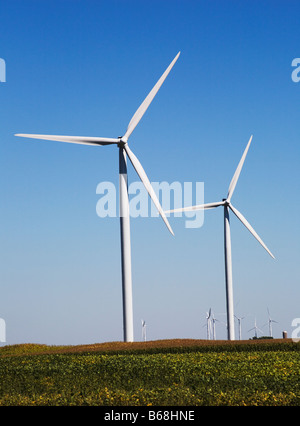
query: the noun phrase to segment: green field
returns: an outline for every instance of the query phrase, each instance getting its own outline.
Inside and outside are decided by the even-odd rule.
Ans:
[[[117,406],[126,405],[179,406],[222,405],[271,405],[275,406],[292,405],[300,406],[300,344],[289,341],[271,341],[229,343],[217,341],[213,344],[205,341],[180,341],[175,340],[130,344],[120,343],[84,346],[62,347],[39,345],[21,345],[0,347],[0,405],[94,405]]]

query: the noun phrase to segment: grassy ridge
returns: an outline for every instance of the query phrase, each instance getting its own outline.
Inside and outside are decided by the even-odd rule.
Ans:
[[[0,348],[0,405],[174,405],[300,405],[300,345],[289,341],[275,341],[215,342],[183,340],[127,343],[115,342],[106,344],[75,346],[17,345]]]
[[[296,343],[289,339],[277,339],[233,341],[223,340],[207,340],[185,339],[175,339],[173,340],[161,340],[145,342],[135,342],[131,343],[123,342],[111,342],[98,344],[58,346],[51,346],[43,344],[24,344],[10,345],[0,348],[0,358],[6,356],[14,356],[42,354],[66,353],[79,353],[100,352],[104,354],[129,353],[135,354],[142,353],[165,353],[222,351],[272,351],[276,350],[283,351],[300,351],[300,342]]]

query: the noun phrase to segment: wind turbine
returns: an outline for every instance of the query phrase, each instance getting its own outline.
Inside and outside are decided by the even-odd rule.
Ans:
[[[210,340],[211,338],[212,327],[211,326],[211,309],[210,307],[209,312],[206,312],[206,323],[203,327],[206,325],[207,335],[207,339]]]
[[[239,330],[239,340],[241,340],[242,333],[241,332],[241,321],[246,317],[238,317],[235,315],[234,315],[238,322]]]
[[[213,313],[212,316],[212,320],[211,318],[212,326],[212,332],[213,340],[216,340],[216,329],[215,325],[216,321],[218,321],[215,317]]]
[[[122,283],[123,307],[123,325],[124,341],[129,342],[133,341],[133,319],[132,296],[131,254],[130,231],[129,206],[127,178],[127,160],[127,155],[137,173],[170,232],[174,234],[150,182],[141,164],[128,145],[128,139],[143,116],[163,83],[179,57],[180,51],[178,53],[142,103],[136,111],[128,125],[125,135],[117,138],[72,136],[29,134],[16,134],[15,136],[64,142],[97,146],[104,146],[114,144],[119,148],[119,183],[121,247]]]
[[[263,331],[257,327],[256,323],[256,319],[255,317],[254,327],[248,330],[248,332],[253,331],[251,330],[255,330],[255,336],[257,339],[257,331],[259,331],[262,335],[263,333]]]
[[[141,320],[142,324],[142,340],[145,341],[146,341],[146,322],[143,320]]]
[[[231,210],[266,250],[272,258],[275,258],[253,228],[245,218],[231,203],[231,198],[233,194],[240,174],[248,151],[253,137],[251,136],[229,186],[227,197],[223,201],[187,207],[167,211],[164,213],[191,211],[205,209],[212,209],[216,207],[223,206],[224,208],[224,240],[225,262],[226,297],[227,313],[227,328],[228,340],[235,340],[234,325],[233,298],[232,273],[231,241],[230,230],[229,210]]]
[[[211,317],[212,328],[212,332],[213,340],[216,340],[216,322],[221,323],[219,324],[224,324],[227,328],[227,324],[223,321],[219,319],[216,318],[213,312],[211,316],[212,318]],[[219,313],[218,315],[224,315],[223,313]]]
[[[269,309],[267,308],[268,313],[268,317],[269,331],[269,336],[272,337],[273,337],[272,334],[272,322],[277,323],[278,323],[278,322],[272,319],[270,315]]]

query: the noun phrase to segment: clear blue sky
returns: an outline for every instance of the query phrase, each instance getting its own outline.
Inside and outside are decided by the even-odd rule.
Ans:
[[[148,111],[131,136],[130,145],[153,182],[205,182],[205,202],[218,201],[226,196],[229,183],[249,138],[253,133],[253,140],[232,202],[246,217],[277,258],[274,262],[235,217],[231,217],[235,311],[238,316],[247,316],[243,322],[243,338],[248,339],[254,334],[246,332],[254,325],[254,317],[261,328],[267,321],[267,306],[278,323],[273,325],[274,337],[281,337],[282,330],[292,331],[291,321],[299,316],[299,236],[300,84],[291,81],[292,59],[300,56],[299,1],[108,0],[104,1],[80,0],[0,0],[0,55],[6,62],[6,83],[0,83],[1,119],[0,124],[0,239],[0,317],[6,320],[6,344],[30,342],[53,344],[75,344],[122,340],[122,316],[119,218],[100,219],[96,214],[98,182],[110,181],[118,185],[118,151],[114,146],[100,148],[17,138],[14,133],[36,133],[117,137],[123,134],[132,115],[179,50],[181,55]],[[141,340],[141,318],[147,322],[147,339],[182,338],[205,338],[205,312],[211,307],[217,318],[225,322],[225,300],[222,209],[206,212],[203,228],[186,230],[184,218],[169,218],[176,237],[170,235],[160,218],[137,218],[131,220],[134,318],[135,340]],[[225,326],[220,323],[217,327],[217,338],[226,338]],[[128,168],[129,182],[138,181],[131,164]]]

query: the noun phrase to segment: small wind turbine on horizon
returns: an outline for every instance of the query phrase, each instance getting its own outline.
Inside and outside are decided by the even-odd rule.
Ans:
[[[239,340],[241,340],[242,332],[241,325],[241,321],[246,317],[238,317],[235,315],[234,315],[238,322],[239,334]]]
[[[212,336],[213,340],[216,340],[216,322],[218,321],[215,317],[213,313],[212,312],[212,317],[211,321],[212,325]]]
[[[259,331],[262,335],[263,333],[263,331],[259,328],[258,328],[256,323],[256,319],[255,317],[254,325],[255,326],[247,331],[249,332],[253,330],[255,330],[255,337],[257,338],[258,336],[257,331]]]
[[[123,325],[124,341],[131,342],[134,340],[133,331],[132,283],[131,260],[130,226],[127,175],[127,162],[126,157],[128,156],[133,166],[149,194],[158,211],[170,232],[174,234],[156,195],[154,190],[140,162],[130,149],[128,145],[128,139],[143,116],[163,83],[179,57],[180,51],[178,53],[137,110],[129,123],[124,136],[113,138],[72,136],[29,134],[16,134],[15,136],[64,142],[96,146],[103,146],[115,144],[119,149],[119,186],[120,208],[121,248],[122,282],[123,306]]]
[[[146,341],[146,322],[143,320],[141,320],[142,324],[142,340],[145,341]]]
[[[267,307],[268,317],[269,332],[269,336],[272,337],[273,337],[272,328],[272,323],[278,323],[278,322],[272,319],[270,315],[269,309]]]
[[[206,328],[207,340],[216,340],[216,322],[223,323],[224,325],[224,322],[216,318],[211,308],[210,308],[208,312],[206,312],[206,323],[202,326]]]
[[[212,331],[211,318],[211,307],[207,313],[206,311],[206,322],[203,327],[207,326],[206,327],[207,340],[210,340],[211,338]]]
[[[253,137],[251,136],[229,186],[227,197],[221,201],[217,202],[187,207],[167,211],[164,213],[171,213],[189,211],[212,209],[220,206],[224,206],[224,243],[225,265],[226,296],[227,320],[227,334],[228,340],[235,340],[234,323],[233,295],[232,272],[231,240],[230,229],[229,209],[233,212],[243,224],[265,249],[273,259],[273,255],[253,228],[241,213],[231,204],[231,200],[243,166],[247,154]]]

